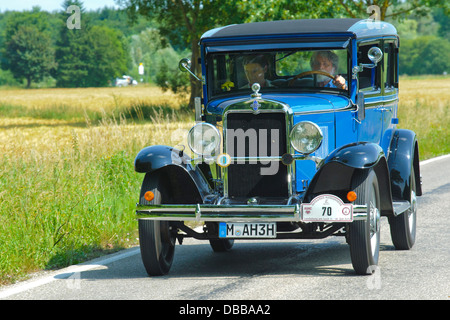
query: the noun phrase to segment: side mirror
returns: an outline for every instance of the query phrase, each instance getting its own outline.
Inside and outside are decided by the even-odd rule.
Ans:
[[[365,68],[374,68],[377,66],[378,62],[380,62],[383,56],[383,53],[381,49],[377,47],[373,47],[368,50],[368,57],[372,63],[370,64],[364,64],[360,63],[358,66],[354,66],[352,70],[352,77],[353,79],[357,79],[357,73],[362,71]]]
[[[179,67],[180,71],[184,72],[186,71],[190,71],[191,65],[191,61],[189,59],[185,58],[184,58],[179,61]]]
[[[180,71],[185,72],[187,71],[188,72],[196,79],[202,82],[203,84],[203,80],[198,77],[191,71],[191,62],[189,59],[185,58],[182,58],[179,63],[179,67]]]
[[[381,49],[377,47],[373,47],[368,50],[368,57],[372,62],[374,64],[374,68],[376,66],[378,62],[380,62],[383,56],[383,53]]]

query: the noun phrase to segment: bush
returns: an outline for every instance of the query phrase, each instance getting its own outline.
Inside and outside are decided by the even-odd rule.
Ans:
[[[442,74],[450,71],[450,42],[446,39],[435,37],[423,36],[415,39],[401,41],[400,50],[400,64],[399,68],[400,74],[414,75],[429,74]]]
[[[178,63],[176,68],[169,68],[166,63],[164,59],[163,60],[159,70],[156,75],[156,84],[164,91],[171,90],[174,94],[181,93],[187,93],[189,86],[189,79],[187,73],[182,73],[178,68]]]

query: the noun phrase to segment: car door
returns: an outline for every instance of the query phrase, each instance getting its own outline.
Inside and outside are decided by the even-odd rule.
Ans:
[[[358,141],[369,142],[379,144],[381,139],[383,124],[383,98],[381,84],[382,64],[378,64],[375,68],[364,68],[358,75],[359,91],[364,94],[365,115],[365,119],[361,121],[358,126]],[[381,40],[374,40],[370,41],[361,42],[358,47],[358,51],[357,55],[358,63],[369,64],[373,63],[368,59],[368,50],[372,47],[376,46],[381,48]]]

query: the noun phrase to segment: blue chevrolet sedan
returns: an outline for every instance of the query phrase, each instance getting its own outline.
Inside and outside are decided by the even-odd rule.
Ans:
[[[239,239],[319,239],[331,236],[343,236],[348,243],[353,267],[357,274],[372,274],[377,266],[380,254],[380,219],[385,216],[389,220],[391,238],[396,249],[407,250],[413,246],[416,236],[417,197],[421,195],[418,144],[414,131],[397,129],[399,36],[390,23],[357,19],[316,19],[262,22],[227,26],[207,31],[200,40],[202,76],[192,73],[189,59],[180,60],[180,69],[190,73],[203,85],[203,95],[196,99],[195,111],[196,123],[187,135],[187,146],[149,146],[140,151],[135,160],[135,171],[145,173],[137,209],[142,260],[149,276],[168,274],[172,264],[176,242],[181,243],[186,236],[208,241],[215,252],[229,251]],[[186,221],[196,221],[204,227],[193,229]]]

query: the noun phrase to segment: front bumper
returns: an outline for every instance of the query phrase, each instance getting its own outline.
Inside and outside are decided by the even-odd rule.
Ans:
[[[138,204],[136,213],[138,218],[145,219],[171,221],[211,221],[230,222],[234,221],[239,222],[268,222],[272,221],[277,222],[302,222],[303,213],[299,204],[291,205],[208,205],[204,204],[174,205],[142,205]],[[352,221],[367,219],[367,205],[353,205],[353,217]]]

